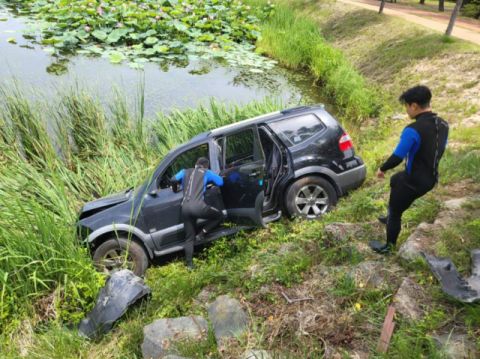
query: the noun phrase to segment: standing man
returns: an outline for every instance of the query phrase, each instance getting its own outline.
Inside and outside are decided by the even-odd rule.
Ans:
[[[195,168],[183,169],[171,178],[172,188],[176,193],[178,182],[182,182],[184,195],[182,203],[182,214],[186,236],[185,252],[187,267],[188,271],[194,269],[193,259],[194,245],[195,240],[199,241],[203,239],[206,234],[220,223],[223,216],[221,211],[213,207],[206,204],[204,200],[204,193],[208,182],[212,182],[219,186],[223,186],[223,178],[209,170],[209,160],[201,156],[196,163]],[[196,236],[196,225],[197,219],[207,219],[209,220],[205,225],[202,231]]]
[[[449,129],[447,122],[432,112],[430,103],[432,96],[431,91],[425,86],[416,86],[404,92],[398,100],[405,105],[406,111],[410,118],[417,120],[403,129],[400,141],[393,153],[377,172],[377,178],[383,179],[386,171],[395,168],[406,158],[406,166],[404,170],[393,175],[390,180],[391,189],[389,202],[388,213],[386,217],[378,217],[379,221],[387,226],[386,232],[387,244],[382,244],[375,241],[370,242],[371,248],[378,253],[387,254],[394,249],[401,229],[401,220],[403,212],[407,210],[417,198],[421,197],[434,188],[438,181],[438,166],[446,146]]]

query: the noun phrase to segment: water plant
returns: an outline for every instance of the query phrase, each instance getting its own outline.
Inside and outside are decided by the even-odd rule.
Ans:
[[[260,38],[259,21],[272,15],[275,5],[266,3],[254,9],[238,0],[146,0],[142,2],[110,0],[28,0],[20,2],[37,20],[29,31],[36,33],[40,30],[44,37],[40,42],[61,50],[75,50],[79,53],[102,56],[110,59],[111,63],[119,63],[126,59],[130,59],[130,67],[141,68],[143,63],[149,61],[162,61],[166,59],[195,59],[200,55],[204,58],[223,55],[227,51],[233,52],[242,50],[242,45],[252,43]]]

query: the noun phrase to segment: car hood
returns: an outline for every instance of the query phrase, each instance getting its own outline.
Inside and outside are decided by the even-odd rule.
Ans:
[[[86,203],[81,209],[79,215],[80,219],[84,218],[91,214],[98,212],[98,210],[105,209],[124,202],[128,200],[130,196],[133,191],[133,187],[129,187],[131,188],[126,189],[96,200]]]

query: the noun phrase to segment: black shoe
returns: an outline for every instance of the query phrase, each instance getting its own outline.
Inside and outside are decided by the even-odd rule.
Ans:
[[[187,261],[187,262],[186,266],[188,271],[191,271],[195,269],[195,264],[194,266],[193,260],[191,261]]]
[[[383,244],[379,242],[375,241],[370,241],[370,247],[376,252],[380,254],[386,254],[384,255],[390,254],[393,252],[394,246],[390,244]]]
[[[378,216],[377,218],[379,222],[385,225],[387,225],[388,217],[386,216]]]

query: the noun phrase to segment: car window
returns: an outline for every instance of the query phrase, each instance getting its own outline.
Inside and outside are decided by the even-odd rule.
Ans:
[[[303,142],[322,131],[325,127],[318,117],[312,114],[304,115],[280,121],[275,122],[276,128],[284,134],[288,139],[292,145],[295,145]]]
[[[254,161],[254,135],[252,130],[246,130],[226,137],[225,162],[226,168],[230,168],[239,165],[243,165]]]
[[[203,157],[209,158],[208,144],[204,144],[197,147],[188,150],[182,153],[175,158],[163,173],[160,178],[157,187],[160,188],[166,188],[170,186],[170,181],[171,177],[179,172],[183,169],[193,168],[197,162],[198,158]]]

